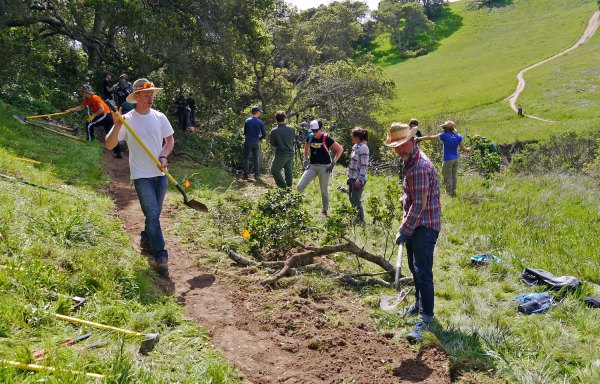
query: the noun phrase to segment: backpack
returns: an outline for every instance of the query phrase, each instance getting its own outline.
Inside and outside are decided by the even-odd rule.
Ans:
[[[571,290],[578,288],[581,284],[580,280],[572,276],[564,276],[558,277],[547,271],[540,269],[527,268],[522,272],[521,278],[526,284],[531,285],[539,284],[547,286],[550,289],[558,291],[564,288]]]
[[[513,298],[513,300],[522,303],[518,305],[517,310],[522,313],[527,315],[535,313],[540,313],[544,312],[556,304],[555,303],[554,296],[546,292],[540,293],[528,293],[519,295]]]

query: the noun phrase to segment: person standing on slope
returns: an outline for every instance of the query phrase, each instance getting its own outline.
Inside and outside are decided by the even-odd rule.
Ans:
[[[427,136],[423,136],[416,139],[416,142],[431,140],[441,140],[444,145],[444,151],[442,169],[442,173],[445,186],[446,194],[452,197],[456,196],[458,165],[458,148],[460,147],[461,151],[466,152],[470,152],[471,148],[465,146],[463,140],[462,136],[455,131],[455,123],[449,120],[440,126],[445,131],[437,135]]]
[[[123,129],[121,121],[115,116],[115,124],[106,137],[105,147],[110,149],[118,145],[118,141],[125,140],[129,148],[129,163],[131,176],[145,219],[145,227],[141,234],[140,245],[143,250],[150,250],[155,258],[157,271],[163,275],[168,275],[168,253],[166,249],[160,222],[160,216],[165,195],[167,191],[168,179],[135,138],[127,129]],[[174,131],[167,117],[162,113],[152,108],[155,96],[163,88],[158,88],[144,77],[135,81],[133,85],[133,92],[127,97],[127,101],[135,104],[135,109],[127,113],[123,117],[164,168],[169,167],[167,158],[174,148]]]

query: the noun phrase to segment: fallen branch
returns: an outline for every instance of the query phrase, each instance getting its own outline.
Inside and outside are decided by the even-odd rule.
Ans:
[[[391,287],[393,283],[391,283],[379,278],[373,278],[365,280],[362,280],[354,278],[353,275],[345,274],[330,270],[319,264],[312,264],[303,268],[303,270],[308,271],[315,271],[323,273],[347,284],[356,287],[374,286],[378,285],[386,287]]]

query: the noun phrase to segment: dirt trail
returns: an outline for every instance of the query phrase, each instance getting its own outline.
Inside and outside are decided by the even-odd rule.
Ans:
[[[376,331],[375,325],[353,294],[348,293],[336,301],[324,301],[317,303],[290,289],[268,290],[258,284],[258,276],[235,267],[213,274],[214,270],[198,266],[194,259],[203,258],[203,254],[192,254],[181,245],[177,237],[167,235],[165,239],[170,255],[170,278],[157,278],[157,282],[167,294],[174,295],[186,309],[188,315],[209,332],[213,345],[238,369],[246,381],[253,383],[338,383],[347,382],[371,384],[376,383],[447,383],[451,381],[448,373],[449,359],[444,351],[436,347],[429,347],[420,351],[404,342],[398,343],[390,339],[394,336]],[[117,206],[118,214],[131,238],[135,248],[139,250],[138,239],[143,223],[143,216],[134,190],[130,185],[127,158],[120,160],[112,158],[112,153],[104,152],[105,170],[111,178],[109,191]],[[189,209],[184,206],[165,206],[162,218],[163,228],[168,228],[177,217],[178,209]]]
[[[593,36],[600,25],[599,15],[600,17],[600,11],[596,11],[589,20],[588,25],[582,36],[573,46],[549,58],[532,65],[520,71],[517,76],[518,80],[518,84],[514,93],[505,99],[509,101],[510,106],[516,113],[517,111],[516,103],[518,98],[524,89],[526,84],[524,77],[525,73],[532,69],[542,65],[571,51],[583,44],[589,41],[589,39]],[[554,121],[545,119],[531,115],[524,115],[527,117],[548,122],[554,122]]]

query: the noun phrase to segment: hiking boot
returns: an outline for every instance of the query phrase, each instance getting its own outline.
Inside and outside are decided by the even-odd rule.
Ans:
[[[423,332],[429,330],[430,330],[430,323],[425,322],[421,320],[416,323],[414,328],[411,332],[406,335],[406,337],[409,343],[413,344],[422,340],[423,338]]]
[[[113,156],[118,159],[123,159],[123,155],[122,153],[118,153]]]
[[[415,305],[413,305],[408,308],[397,312],[397,315],[404,317],[409,316],[415,316],[418,314],[418,310]]]
[[[156,262],[156,270],[160,276],[167,276],[168,274],[168,258],[166,257],[160,257]]]
[[[140,249],[145,252],[152,253],[152,249],[148,241],[143,239],[141,240],[140,241]]]

